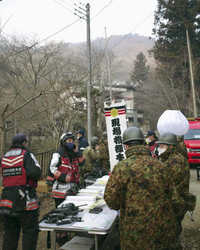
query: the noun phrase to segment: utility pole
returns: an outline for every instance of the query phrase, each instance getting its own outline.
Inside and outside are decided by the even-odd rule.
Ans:
[[[85,7],[85,9],[81,7],[75,8],[75,11],[79,12],[77,13],[73,13],[76,15],[80,18],[86,20],[87,36],[87,42],[88,60],[88,67],[89,77],[89,81],[87,81],[87,114],[88,140],[88,141],[91,146],[92,128],[91,109],[91,96],[92,78],[92,66],[91,51],[91,47],[90,28],[90,5],[88,2]],[[79,15],[81,14],[82,16]]]
[[[193,116],[196,117],[197,117],[197,108],[196,101],[195,90],[194,79],[193,72],[192,55],[190,41],[188,30],[188,24],[185,23],[186,34],[187,46],[188,50],[189,64],[190,71],[191,85],[192,94],[193,106]],[[165,4],[167,5],[169,2],[169,0],[164,0]]]
[[[105,39],[106,43],[105,50],[106,60],[107,76],[108,84],[110,87],[110,92],[109,90],[110,94],[110,99],[112,102],[112,86],[111,77],[110,62],[107,49],[108,48],[108,44],[107,33],[106,26],[105,29]]]
[[[91,46],[90,29],[90,5],[88,2],[86,5],[86,12],[87,30],[87,45],[88,49],[89,71],[89,81],[87,83],[87,109],[88,127],[88,141],[90,145],[91,143],[91,139],[92,135],[91,128],[92,130],[91,112],[91,95],[92,77],[92,68],[91,51]]]
[[[188,30],[187,26],[186,28],[186,32],[187,44],[188,51],[189,61],[190,69],[191,85],[192,92],[193,106],[193,113],[194,117],[197,117],[197,108],[196,103],[195,88],[194,82],[193,71],[192,57],[190,42]]]

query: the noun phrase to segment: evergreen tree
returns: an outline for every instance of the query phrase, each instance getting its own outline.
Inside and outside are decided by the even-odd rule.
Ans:
[[[164,84],[171,84],[173,81],[173,88],[184,88],[189,101],[190,101],[189,97],[191,96],[190,85],[189,65],[186,32],[188,30],[190,41],[193,58],[194,73],[195,79],[195,83],[197,90],[200,86],[200,45],[200,1],[196,0],[158,0],[157,9],[155,13],[155,17],[153,33],[155,37],[155,45],[152,51],[154,56],[158,63],[158,69],[157,67],[158,76]],[[167,68],[166,77],[163,74],[163,69]],[[162,75],[159,73],[162,72]]]
[[[149,71],[149,67],[150,66],[146,65],[147,61],[145,56],[141,51],[137,56],[135,61],[134,62],[134,68],[130,75],[131,81],[133,82],[141,85],[142,84],[147,80]]]
[[[182,54],[183,50],[187,50],[186,32],[186,28],[188,29],[190,36],[192,47],[194,51],[194,57],[199,57],[200,53],[199,45],[200,39],[200,2],[197,0],[158,0],[158,8],[155,14],[155,26],[153,30],[156,40],[155,42],[154,53],[155,58],[161,62],[164,62],[173,60]]]

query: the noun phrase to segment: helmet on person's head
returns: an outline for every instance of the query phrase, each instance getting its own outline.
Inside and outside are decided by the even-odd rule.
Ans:
[[[140,128],[136,127],[130,127],[126,129],[123,134],[122,138],[123,144],[131,144],[132,141],[144,141],[144,136]]]
[[[161,135],[156,143],[159,144],[175,145],[177,144],[177,136],[171,133],[166,133],[162,135]]]
[[[91,139],[91,146],[94,147],[97,145],[98,145],[99,141],[99,138],[97,136],[93,136]]]
[[[66,140],[70,138],[74,140],[75,138],[73,133],[69,131],[70,132],[64,133],[62,134],[60,138],[60,143],[63,144]]]
[[[70,138],[74,140],[75,138],[75,137],[73,133],[69,131],[69,132],[66,133],[66,139],[69,139]]]
[[[12,145],[22,145],[23,143],[28,141],[26,135],[22,133],[19,133],[15,135],[12,139]]]

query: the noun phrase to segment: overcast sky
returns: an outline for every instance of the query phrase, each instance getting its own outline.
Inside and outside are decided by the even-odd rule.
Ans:
[[[2,0],[0,3],[0,15],[1,25],[4,35],[10,36],[15,35],[19,37],[33,38],[47,42],[52,41],[79,42],[86,41],[86,21],[77,17],[74,13],[74,8],[81,7],[84,11],[86,3],[90,3],[91,21],[91,39],[93,40],[99,37],[105,37],[105,28],[106,26],[107,36],[130,33],[150,36],[152,32],[154,12],[156,10],[157,0],[84,0],[80,1],[76,0]]]

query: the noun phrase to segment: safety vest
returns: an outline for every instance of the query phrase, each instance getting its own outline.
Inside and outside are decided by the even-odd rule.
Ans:
[[[71,176],[70,181],[70,183],[61,183],[57,180],[55,181],[53,185],[51,197],[56,198],[65,199],[67,192],[71,187],[72,184],[74,183],[78,183],[80,178],[79,171],[79,161],[78,159],[74,159],[71,163],[69,158],[61,156],[61,163],[59,167],[58,166],[58,171],[64,174],[69,175]]]
[[[15,209],[19,210],[28,210],[26,211],[34,210],[39,208],[39,203],[37,197],[29,197],[29,191],[25,189],[27,186],[31,187],[35,187],[36,181],[27,179],[26,171],[24,167],[24,156],[27,151],[18,147],[7,152],[3,157],[1,161],[3,184],[4,188],[10,188],[10,192],[7,191],[7,194],[4,194],[4,189],[2,193],[2,198],[0,201],[0,209],[5,208],[15,211]],[[20,199],[21,204],[22,205],[18,204]],[[18,194],[20,196],[17,201]],[[13,186],[16,189],[12,189]]]
[[[26,171],[23,164],[24,160],[24,156],[26,152],[26,150],[20,149],[12,149],[4,155],[1,161],[2,173],[3,181],[3,185],[4,187],[15,186],[25,186],[27,183]]]
[[[71,182],[73,182],[78,183],[79,181],[80,176],[79,173],[79,167],[78,163],[79,163],[78,159],[74,159],[71,163],[69,158],[61,157],[61,163],[59,167],[58,166],[58,171],[59,171],[64,174],[71,175]]]

